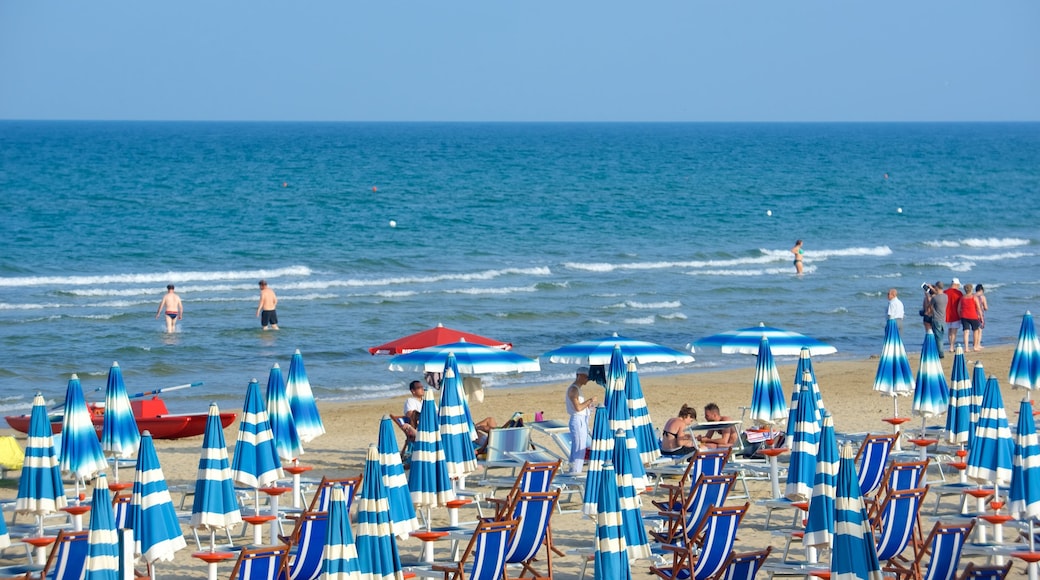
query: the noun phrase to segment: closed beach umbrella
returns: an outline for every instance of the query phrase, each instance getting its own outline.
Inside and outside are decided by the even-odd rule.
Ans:
[[[922,417],[922,437],[926,420],[946,412],[949,404],[949,390],[941,364],[935,338],[931,332],[926,332],[922,347],[920,362],[915,384],[912,407],[913,413]]]
[[[627,371],[620,346],[615,346],[611,360],[606,370],[607,383],[605,397],[605,403],[610,421],[610,437],[618,429],[622,429],[625,433],[626,447],[630,455],[630,468],[637,490],[641,492],[646,489],[647,481],[645,469],[640,460],[640,452],[636,438],[631,417],[629,413],[627,396],[625,387]]]
[[[626,436],[624,430],[618,429],[615,433],[612,457],[615,473],[622,528],[629,559],[649,558],[651,554],[649,542],[641,513],[642,504],[640,496],[636,490],[631,472],[628,465],[631,459],[631,455],[625,452],[625,442]]]
[[[894,319],[889,319],[886,325],[883,348],[879,361],[874,383],[873,390],[892,397],[894,406],[894,416],[898,417],[898,396],[909,396],[914,388],[914,379],[904,346],[899,334],[898,326]]]
[[[456,358],[453,353],[449,353],[445,361],[445,365],[441,374],[442,378],[447,376],[450,369],[455,378],[455,386],[458,392],[458,398],[461,402],[461,406],[464,412],[472,440],[475,441],[478,436],[473,420],[463,382],[463,378],[459,371]],[[483,400],[483,392],[481,387],[481,395],[479,401]]]
[[[839,468],[836,479],[835,514],[835,528],[830,567],[832,578],[841,579],[882,580],[882,575],[871,528],[863,502],[855,466],[855,453],[850,443],[845,443],[840,452]]]
[[[770,425],[781,423],[787,418],[788,406],[785,399],[781,382],[773,357],[768,339],[760,338],[753,388],[750,419],[757,423]]]
[[[101,443],[102,450],[111,454],[115,458],[130,458],[139,446],[140,435],[127,393],[121,370],[117,362],[113,362],[110,368],[106,385],[105,406]],[[114,461],[114,481],[119,482],[118,461]]]
[[[33,401],[24,460],[20,476],[15,508],[16,512],[36,516],[39,524],[39,535],[43,535],[43,517],[65,507],[67,504],[56,452],[54,448],[51,428],[43,395],[37,392]]]
[[[814,396],[809,387],[811,379],[806,371],[798,391],[797,406],[792,411],[789,422],[794,424],[793,437],[789,440],[791,452],[785,494],[787,498],[793,501],[808,501],[813,493],[816,470],[816,461],[820,432],[820,424],[817,418],[818,412],[815,406]]]
[[[282,462],[291,462],[304,453],[300,437],[297,431],[286,390],[282,372],[279,366],[276,362],[270,370],[266,391],[266,406],[276,452]]]
[[[449,478],[438,422],[438,410],[433,398],[433,389],[427,389],[424,394],[416,436],[413,446],[408,482],[413,504],[428,508],[444,506],[456,497]]]
[[[358,555],[362,580],[399,580],[401,576],[401,565],[396,541],[390,519],[387,493],[380,474],[378,454],[377,448],[373,445],[368,448],[360,493],[358,499],[356,548]]]
[[[169,561],[174,559],[175,552],[186,546],[163,472],[156,453],[151,435],[146,431],[141,438],[131,502],[128,515],[128,521],[133,529],[136,552],[142,556],[146,562]]]
[[[655,433],[644,394],[640,382],[635,362],[628,362],[625,386],[626,397],[630,416],[632,420],[634,435],[642,463],[646,464],[654,461],[661,457],[659,440]]]
[[[193,528],[208,529],[211,533],[211,551],[213,547],[214,531],[222,530],[242,522],[240,509],[232,480],[225,439],[221,423],[219,409],[216,403],[210,403],[199,463],[190,523]]]
[[[117,533],[113,508],[105,474],[101,473],[95,478],[92,500],[92,506],[89,522],[88,545],[85,580],[117,580],[119,569],[119,540]]]
[[[972,426],[972,386],[962,346],[957,345],[950,376],[950,392],[949,405],[947,410],[946,427],[947,441],[952,444],[963,446],[969,442],[969,432]]]
[[[1006,484],[1010,481],[1013,463],[1013,449],[1014,445],[997,379],[991,376],[986,383],[975,438],[968,454],[966,473],[968,477],[981,483]]]
[[[818,340],[796,332],[766,326],[762,322],[759,325],[720,333],[703,338],[694,342],[695,347],[706,348],[720,348],[723,353],[752,354],[758,354],[760,341],[764,338],[768,339],[774,356],[798,356],[803,348],[807,348],[813,356],[831,354],[838,352],[835,347]]]
[[[424,348],[463,341],[473,344],[483,345],[502,350],[510,350],[513,344],[475,334],[449,328],[439,323],[435,327],[385,343],[368,349],[372,355],[390,355],[407,354]]]
[[[969,438],[968,443],[969,449],[973,444],[981,413],[982,402],[987,382],[987,379],[983,365],[981,361],[976,361],[973,367],[971,385],[972,383],[971,408],[971,425],[969,429]]]
[[[1022,387],[1032,391],[1040,388],[1040,340],[1037,335],[1031,313],[1027,311],[1023,317],[1009,372],[1009,384]]]
[[[833,419],[829,412],[824,412],[812,495],[810,501],[803,543],[809,547],[829,547],[833,539],[834,531],[834,517],[837,477],[839,466],[839,452],[835,436]]]
[[[408,485],[408,480],[398,450],[395,429],[392,419],[388,416],[384,416],[380,423],[377,448],[380,468],[388,499],[388,504],[392,533],[401,538],[407,538],[409,533],[419,528]]]
[[[1031,520],[1040,516],[1040,441],[1037,436],[1031,401],[1027,398],[1021,402],[1014,444],[1013,466],[1009,494],[1008,510],[1012,515],[1021,520]]]
[[[822,399],[822,394],[819,387],[814,370],[811,358],[811,350],[807,347],[803,347],[800,352],[798,361],[794,377],[794,383],[797,384],[804,378],[804,374],[808,371],[810,379],[810,390],[813,392],[817,408],[821,411],[825,408]]]
[[[9,532],[6,525],[4,518],[0,517],[0,549],[6,548],[11,545]]]
[[[257,380],[253,379],[248,385],[232,462],[232,478],[236,483],[256,489],[274,482],[283,477],[281,463],[276,450],[267,412],[259,388]],[[256,493],[256,508],[259,509],[258,491]]]
[[[462,341],[448,344],[429,347],[406,354],[396,356],[391,360],[389,369],[395,371],[426,372],[442,372],[449,354],[455,354],[458,369],[461,375],[536,372],[540,370],[538,361],[515,353],[477,344]]]
[[[801,391],[803,387],[809,387],[811,407],[807,416],[816,423],[816,431],[819,432],[822,416],[822,408],[818,406],[822,400],[819,396],[819,392],[812,375],[812,371],[803,366],[801,357],[798,367],[803,369],[801,373],[794,378],[790,407],[788,413],[787,429],[785,436],[788,441],[793,441],[798,423],[793,419],[798,411],[799,402],[801,398]],[[808,368],[811,369],[811,363]]]
[[[603,476],[603,469],[606,464],[612,461],[614,442],[614,433],[610,426],[610,422],[606,408],[602,405],[597,407],[593,422],[587,473],[584,488],[583,513],[590,516],[595,515],[599,501],[599,489]]]
[[[91,419],[91,415],[86,403],[78,375],[73,374],[68,383],[64,409],[62,435],[59,462],[61,470],[69,472],[76,481],[78,497],[79,481],[92,476],[105,469],[107,463]]]
[[[359,559],[351,528],[343,487],[337,484],[332,490],[322,568],[324,580],[361,580]]]
[[[631,579],[632,577],[622,521],[615,472],[612,464],[608,462],[603,467],[603,478],[597,491],[596,528],[594,563],[594,577],[615,580]]]
[[[474,450],[472,424],[464,405],[461,395],[461,378],[456,375],[450,365],[445,371],[441,390],[440,405],[438,409],[438,417],[440,435],[444,451],[445,464],[450,479],[464,478],[477,469],[477,462]]]
[[[609,364],[615,346],[621,346],[626,362],[635,362],[642,365],[650,363],[691,363],[695,360],[690,354],[663,346],[655,343],[622,337],[615,333],[608,337],[581,341],[546,352],[542,355],[554,363],[593,365],[604,365]]]
[[[300,350],[298,348],[291,358],[286,385],[290,406],[298,434],[302,442],[309,442],[326,432],[313,395]]]

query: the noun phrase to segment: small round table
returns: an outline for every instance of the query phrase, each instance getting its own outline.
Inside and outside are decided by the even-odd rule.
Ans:
[[[77,504],[66,506],[60,509],[72,515],[73,521],[73,531],[79,531],[83,530],[83,523],[82,519],[83,515],[90,511],[90,505]]]
[[[260,487],[258,490],[268,495],[270,499],[270,509],[273,519],[271,522],[271,535],[270,533],[271,542],[274,543],[277,537],[276,526],[280,527],[280,520],[279,497],[288,492],[292,491],[292,487],[280,486]]]
[[[781,494],[779,485],[778,462],[777,456],[790,450],[786,448],[767,448],[759,451],[760,453],[769,457],[769,475],[774,499],[780,498]]]
[[[276,519],[274,515],[259,515],[243,516],[241,520],[253,526],[254,534],[254,545],[263,545],[262,538],[262,527],[263,525]],[[272,537],[272,544],[274,540]]]
[[[292,491],[293,489],[292,506],[295,509],[300,509],[302,506],[302,494],[300,490],[301,484],[301,475],[304,473],[313,469],[311,466],[306,466],[295,464],[283,467],[283,470],[289,473],[293,476],[293,482]]]
[[[893,445],[893,451],[901,451],[900,434],[900,426],[905,423],[911,420],[909,417],[891,417],[882,419],[885,422],[893,426],[893,433],[896,435],[896,439]]]
[[[236,557],[235,552],[221,551],[200,551],[192,554],[192,557],[199,559],[207,563],[208,567],[208,580],[217,580],[217,567],[219,563]]]
[[[1027,565],[1029,580],[1037,580],[1039,574],[1038,570],[1040,562],[1040,552],[1014,552],[1010,554],[1013,558],[1023,560]]]
[[[34,547],[35,558],[30,558],[30,565],[39,562],[39,565],[44,565],[47,559],[46,548],[52,544],[57,540],[57,537],[51,536],[41,536],[37,537],[31,537],[21,538],[21,541]]]
[[[411,532],[409,535],[418,539],[423,542],[422,555],[422,561],[428,563],[434,563],[434,557],[433,542],[443,538],[450,534],[445,531],[427,531],[422,530]]]

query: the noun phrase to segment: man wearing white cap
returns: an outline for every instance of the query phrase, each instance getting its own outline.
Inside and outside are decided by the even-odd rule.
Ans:
[[[961,327],[959,311],[959,303],[963,295],[960,282],[958,278],[954,277],[949,287],[943,291],[947,296],[946,323],[947,331],[949,334],[949,351],[954,352],[959,331]]]
[[[565,398],[566,408],[569,415],[569,429],[572,440],[569,462],[570,466],[568,474],[573,475],[580,475],[583,468],[586,450],[589,442],[589,408],[595,404],[595,398],[593,397],[587,400],[583,397],[582,386],[588,382],[589,367],[579,367],[576,371],[576,379],[567,389]]]

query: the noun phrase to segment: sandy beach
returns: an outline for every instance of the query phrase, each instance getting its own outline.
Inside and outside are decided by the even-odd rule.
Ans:
[[[339,404],[319,404],[328,433],[307,445],[299,462],[312,467],[311,477],[353,475],[362,472],[365,449],[376,439],[379,420],[386,413],[399,413],[407,393],[406,380],[402,378],[399,398]],[[658,429],[686,402],[701,411],[706,403],[717,402],[724,415],[740,419],[740,407],[750,404],[755,358],[745,357],[746,367],[734,370],[680,375],[640,375],[654,426]],[[881,419],[892,416],[893,401],[871,390],[878,363],[876,357],[831,362],[825,357],[816,357],[814,365],[826,408],[833,414],[837,432],[891,432],[891,427]],[[563,401],[564,383],[517,389],[488,389],[483,403],[471,402],[475,419],[491,415],[501,424],[516,411],[523,411],[526,421],[532,421],[536,412],[542,411],[547,419],[566,419]],[[166,476],[171,487],[194,482],[202,437],[155,443]],[[770,496],[767,482],[753,481],[751,487],[753,504],[742,527],[737,550],[761,549],[770,544],[781,550],[785,539],[764,529],[766,511],[753,502]],[[977,359],[983,362],[988,374],[998,376],[1011,423],[1015,421],[1018,402],[1025,392],[1012,390],[1006,383],[1012,347],[995,347],[965,354],[970,367]],[[595,523],[579,514],[557,514],[553,520],[554,540],[562,550],[591,546]],[[189,547],[179,552],[174,563],[158,562],[157,575],[163,578],[206,577],[205,565],[190,557],[195,548],[189,530],[185,528]],[[578,578],[582,559],[573,556],[554,559],[556,578]],[[789,397],[793,379],[794,359],[783,359],[778,369]],[[411,539],[398,543],[404,561],[419,559],[419,541]],[[12,498],[16,495],[17,481],[7,480],[2,489],[2,498]],[[900,416],[911,417],[911,398],[899,399]],[[553,450],[558,449],[544,434],[535,431],[535,441]],[[635,576],[646,576],[648,565],[641,561],[632,565]],[[234,425],[225,431],[231,452],[238,429]],[[585,393],[602,399],[602,392],[591,382]],[[932,526],[931,501],[923,522],[926,530]],[[942,362],[948,378],[953,358],[950,354]],[[921,420],[915,416],[905,427],[918,430]],[[435,522],[447,519],[443,510],[434,510]],[[9,549],[4,556],[21,558],[19,550]],[[944,416],[929,420],[929,424],[944,424]],[[653,513],[653,507],[644,499],[644,513]],[[7,429],[7,434],[16,435],[24,447],[24,436]],[[911,353],[911,366],[917,372],[916,354]],[[230,564],[221,569],[222,577],[230,572]],[[469,487],[479,489],[479,484],[471,478]],[[123,479],[133,476],[124,470]],[[952,508],[952,499],[943,505]]]

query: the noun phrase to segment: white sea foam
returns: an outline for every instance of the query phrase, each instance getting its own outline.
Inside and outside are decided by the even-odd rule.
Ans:
[[[789,250],[764,249],[759,249],[760,255],[726,259],[636,262],[628,263],[602,263],[564,262],[563,266],[569,269],[592,272],[632,271],[672,269],[693,269],[710,268],[725,272],[739,266],[762,265],[780,261],[788,261],[792,258]],[[875,247],[854,247],[829,250],[816,250],[804,253],[807,259],[822,261],[830,257],[865,256],[886,256],[892,254],[892,250],[885,245]]]
[[[624,319],[623,323],[627,324],[636,325],[653,325],[656,321],[656,317],[651,315],[651,316]]]
[[[687,315],[681,312],[675,312],[673,313],[661,315],[661,318],[668,320],[684,320],[688,319]]]
[[[1003,248],[1016,247],[1029,245],[1033,242],[1029,239],[1015,238],[968,238],[961,240],[935,240],[923,242],[924,245],[932,247],[949,248],[959,247],[963,246],[975,248]]]
[[[0,286],[13,287],[48,285],[63,286],[79,286],[105,284],[155,284],[180,283],[184,282],[245,279],[276,278],[288,276],[310,276],[311,270],[304,266],[292,266],[283,269],[267,270],[251,270],[212,272],[193,271],[183,272],[145,273],[92,276],[41,276],[0,278]]]
[[[487,295],[502,295],[518,293],[537,292],[537,287],[533,285],[525,287],[511,287],[489,288],[462,288],[445,290],[444,293],[449,294]]]
[[[668,301],[652,303],[645,303],[634,301],[627,301],[615,304],[609,306],[609,308],[621,308],[644,309],[655,309],[678,308],[682,305],[681,301],[675,300],[677,301]]]
[[[1021,252],[1006,252],[1004,253],[989,255],[958,255],[957,257],[965,260],[976,261],[994,261],[1009,260],[1033,256],[1036,254]]]

